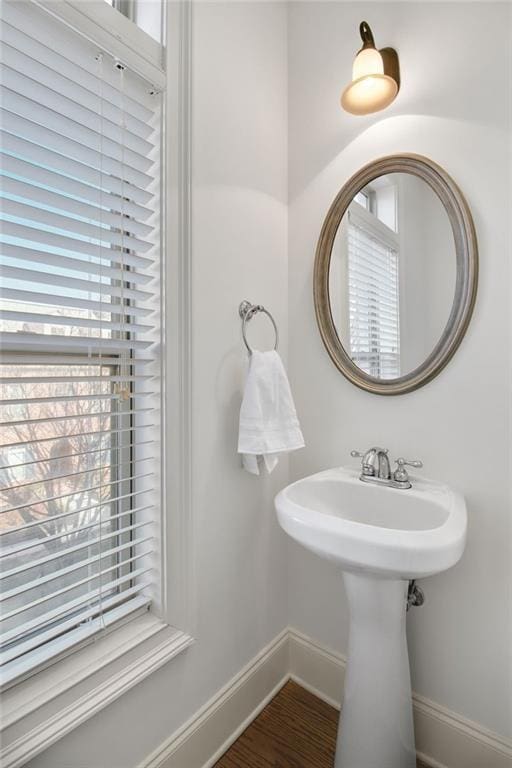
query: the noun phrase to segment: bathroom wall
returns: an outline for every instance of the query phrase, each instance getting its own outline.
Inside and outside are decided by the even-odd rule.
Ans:
[[[276,523],[272,503],[273,496],[287,481],[287,465],[283,460],[271,478],[258,479],[242,471],[236,452],[236,429],[245,365],[237,308],[242,298],[269,305],[281,330],[282,348],[286,354],[287,322],[287,107],[286,10],[278,3],[220,3],[194,3],[192,64],[193,244],[193,488],[194,556],[196,591],[196,644],[31,762],[29,768],[132,768],[167,738],[286,626],[286,541]],[[268,331],[261,319],[254,320],[251,337],[254,343]]]
[[[408,629],[414,689],[419,693],[507,737],[512,729],[512,521],[510,501],[510,312],[511,106],[510,73],[511,6],[507,3],[391,3],[299,2],[289,5],[289,275],[290,371],[308,448],[291,456],[291,479],[331,466],[350,464],[349,450],[385,444],[393,455],[424,460],[424,475],[446,481],[463,491],[468,503],[469,535],[465,556],[453,570],[423,582],[427,604],[409,614]],[[312,298],[312,272],[316,243],[325,213],[341,185],[362,165],[382,155],[408,151],[423,154],[443,165],[464,191],[473,212],[479,240],[481,263],[478,301],[469,331],[454,359],[435,381],[414,393],[395,398],[373,396],[350,385],[330,362],[316,327]],[[290,624],[333,649],[346,650],[348,617],[341,576],[331,565],[289,543]],[[364,18],[371,24],[378,45],[393,45],[399,50],[403,85],[396,103],[385,112],[364,118],[347,115],[339,107],[340,92],[348,80],[354,54],[358,48],[358,24]]]
[[[424,475],[449,481],[464,492],[468,501],[470,530],[466,554],[456,569],[424,582],[428,602],[408,617],[414,688],[420,693],[505,735],[511,728],[512,538],[509,491],[510,375],[510,183],[510,6],[505,3],[459,3],[233,2],[193,3],[193,460],[197,644],[33,760],[27,768],[133,768],[200,707],[288,623],[335,650],[346,650],[348,615],[339,572],[287,541],[276,525],[271,498],[289,479],[285,461],[270,479],[257,479],[242,472],[235,454],[237,412],[240,402],[244,363],[236,308],[243,297],[270,306],[279,325],[285,357],[288,320],[290,375],[308,447],[290,457],[292,479],[325,467],[350,463],[349,450],[384,442],[393,454],[424,459]],[[343,182],[368,160],[397,150],[423,153],[445,166],[465,192],[475,217],[481,253],[481,276],[475,316],[463,344],[448,368],[426,388],[399,398],[379,398],[355,389],[337,372],[324,351],[316,328],[312,300],[312,269],[317,237],[327,208]],[[388,111],[369,118],[350,117],[339,109],[339,94],[347,79],[358,43],[357,26],[366,17],[381,45],[396,45],[400,52],[403,80],[399,99]]]

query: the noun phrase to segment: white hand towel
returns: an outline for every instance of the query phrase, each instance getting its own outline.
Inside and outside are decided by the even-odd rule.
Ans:
[[[277,351],[260,352],[254,350],[249,360],[249,367],[240,414],[238,451],[243,457],[243,466],[250,473],[259,475],[259,459],[263,460],[268,472],[272,471],[278,463],[279,454],[301,448],[305,445],[296,412],[287,376],[281,359]]]

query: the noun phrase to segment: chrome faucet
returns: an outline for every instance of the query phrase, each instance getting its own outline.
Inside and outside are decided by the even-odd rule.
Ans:
[[[393,473],[391,469],[388,454],[388,449],[373,447],[364,452],[360,452],[355,450],[351,451],[351,456],[362,458],[362,466],[360,480],[364,482],[368,482],[385,485],[399,489],[408,489],[412,487],[406,466],[411,466],[420,469],[423,465],[421,461],[410,461],[401,457],[396,460],[397,468]]]
[[[355,450],[351,451],[351,457],[362,457],[362,470],[361,479],[375,478],[381,480],[389,480],[391,476],[390,466],[387,449],[376,447],[372,447],[363,453]]]

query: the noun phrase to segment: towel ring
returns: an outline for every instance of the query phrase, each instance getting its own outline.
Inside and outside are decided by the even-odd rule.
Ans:
[[[253,351],[248,342],[246,336],[246,323],[251,320],[258,312],[264,313],[270,320],[273,326],[275,334],[274,352],[278,349],[279,336],[276,323],[270,312],[262,305],[254,305],[247,301],[242,301],[239,307],[239,314],[242,320],[242,332],[243,340],[249,354],[250,356]]]

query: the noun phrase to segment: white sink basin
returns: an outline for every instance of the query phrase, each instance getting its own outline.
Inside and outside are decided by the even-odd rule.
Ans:
[[[324,471],[291,484],[277,495],[275,504],[280,525],[294,539],[313,552],[338,564],[344,573],[344,582],[350,608],[349,647],[335,768],[416,768],[409,665],[406,636],[406,612],[408,581],[447,570],[460,559],[465,546],[467,519],[465,502],[462,496],[444,485],[413,477],[411,489],[404,490],[360,481],[358,470],[340,468]]]
[[[412,478],[413,488],[404,490],[361,482],[357,470],[338,468],[321,472],[291,484],[277,495],[275,502],[280,525],[294,539],[320,556],[336,561],[344,570],[370,572],[391,578],[414,579],[431,575],[448,569],[460,559],[465,545],[467,520],[465,503],[462,496],[446,486],[428,480]]]

